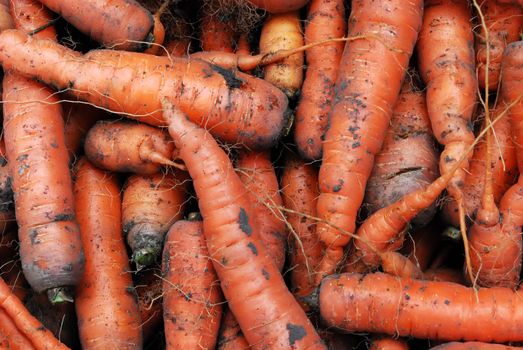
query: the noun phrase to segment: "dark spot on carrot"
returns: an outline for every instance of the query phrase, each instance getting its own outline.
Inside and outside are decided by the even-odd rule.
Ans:
[[[0,157],[0,166],[2,167],[6,165],[7,165],[7,161],[4,157]]]
[[[231,71],[227,69],[220,67],[216,65],[210,64],[211,69],[221,75],[224,79],[229,89],[231,89],[240,88],[244,82],[244,81],[239,78]]]
[[[446,305],[450,305],[450,301],[449,300],[445,300],[444,302]]]
[[[244,208],[240,208],[238,223],[242,231],[249,236],[252,234],[252,228],[249,223],[248,218],[248,216]]]
[[[409,294],[405,294],[405,298],[406,300],[410,300],[410,298],[411,298]]]
[[[49,145],[51,145],[51,147],[56,149],[57,147],[58,149],[58,144],[55,142],[53,142]]]
[[[67,264],[63,266],[62,265],[62,270],[68,272],[74,271],[73,270],[73,265],[74,264],[71,263]]]
[[[307,334],[305,330],[302,326],[289,323],[286,326],[286,327],[289,333],[289,342],[291,346],[294,346],[295,342],[300,340],[304,338]]]
[[[63,214],[58,214],[54,216],[53,222],[67,221],[71,221],[74,220],[75,216],[74,214],[68,213],[61,213]]]
[[[38,327],[36,330],[39,331],[44,331],[47,329],[43,326]]]
[[[228,260],[224,257],[222,257],[221,262],[222,265],[225,266],[228,264]]]
[[[444,161],[447,163],[449,163],[453,161],[454,159],[450,157],[447,155],[446,157],[445,155]]]
[[[362,144],[358,141],[357,141],[353,143],[352,142],[352,147],[353,149],[357,148]]]
[[[269,280],[270,278],[270,274],[264,269],[262,269],[262,273],[266,280]]]
[[[186,294],[185,292],[184,297],[186,301],[190,301],[192,298],[192,293],[190,292],[187,293]]]
[[[253,254],[257,256],[258,254],[257,248],[256,247],[254,243],[253,242],[249,242],[247,245],[247,247],[251,250]]]
[[[344,184],[344,180],[343,179],[339,179],[337,185],[333,186],[333,192],[339,192],[342,188]]]

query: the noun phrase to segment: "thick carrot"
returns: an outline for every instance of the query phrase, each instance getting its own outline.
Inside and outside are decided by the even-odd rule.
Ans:
[[[270,52],[280,50],[289,50],[303,46],[303,37],[299,15],[298,11],[270,15],[263,25],[259,43],[260,52]],[[303,52],[299,52],[288,57],[277,63],[271,64],[264,67],[264,79],[281,89],[288,97],[294,97],[301,87],[303,80],[303,72],[304,56]]]
[[[460,343],[456,342],[452,342],[433,347],[429,350],[514,350],[521,349],[520,347],[516,347],[498,344],[485,343],[477,342],[468,342]]]
[[[440,158],[440,174],[447,174],[464,152],[474,141],[471,119],[474,110],[477,97],[477,83],[475,71],[475,62],[473,46],[474,41],[470,10],[467,2],[451,0],[428,0],[425,4],[425,10],[422,29],[419,36],[417,47],[419,66],[422,77],[427,86],[427,105],[434,135],[439,143],[445,146]],[[449,194],[457,203],[458,207],[463,208],[463,187],[469,165],[467,161],[462,164],[462,168],[456,172],[447,189]]]
[[[160,172],[162,165],[180,166],[171,161],[175,146],[166,131],[144,124],[127,121],[106,120],[97,122],[87,133],[84,145],[84,150],[87,157],[97,167],[115,172],[129,172],[139,174],[155,174]]]
[[[121,210],[120,187],[117,179],[114,175],[96,168],[83,157],[76,165],[75,205],[82,234],[82,241],[86,256],[86,265],[85,272],[77,289],[75,302],[82,349],[142,349],[141,323],[135,290],[133,286],[121,225]]]
[[[153,264],[160,255],[165,235],[174,222],[182,218],[188,197],[186,192],[189,182],[186,175],[181,172],[170,172],[166,174],[161,173],[149,176],[133,175],[128,178],[123,190],[122,209],[122,220],[123,230],[127,237],[127,241],[133,253],[132,258],[138,269]]]
[[[283,93],[269,83],[246,74],[235,72],[195,59],[189,61],[179,58],[171,58],[172,65],[166,65],[164,57],[136,53],[105,50],[98,50],[82,55],[50,41],[35,39],[19,31],[9,30],[0,33],[0,62],[5,69],[14,69],[20,73],[36,77],[59,88],[66,89],[79,98],[152,125],[165,125],[161,113],[160,98],[167,97],[180,108],[195,122],[207,128],[223,141],[242,144],[252,148],[268,148],[275,143],[287,121],[287,99]]]
[[[317,160],[321,158],[322,152],[323,137],[328,124],[328,116],[334,96],[334,84],[337,78],[339,65],[343,50],[343,42],[335,42],[328,44],[308,49],[305,54],[307,66],[305,79],[301,88],[300,100],[296,112],[294,135],[295,142],[300,153],[304,158]],[[305,25],[304,39],[306,44],[332,38],[342,37],[346,32],[345,10],[343,0],[312,0],[308,9],[307,21]]]
[[[470,340],[502,342],[523,340],[523,335],[520,328],[523,316],[522,300],[520,292],[504,288],[488,288],[476,290],[464,286],[448,282],[437,282],[400,278],[381,273],[365,274],[343,274],[326,277],[322,282],[319,293],[320,314],[327,325],[346,331],[357,332],[365,331],[438,340]]]
[[[281,180],[282,195],[284,206],[291,211],[285,213],[292,231],[288,234],[290,266],[290,283],[291,291],[297,296],[307,296],[315,289],[314,276],[317,267],[321,260],[323,250],[323,246],[316,232],[316,221],[311,218],[316,217],[316,205],[319,192],[318,185],[318,170],[296,157],[288,155]]]
[[[239,178],[249,193],[249,197],[255,211],[254,225],[257,227],[261,239],[270,257],[273,261],[277,268],[281,271],[285,262],[286,230],[287,229],[284,216],[279,209],[283,204],[282,198],[279,191],[279,185],[269,152],[250,152],[244,151],[240,153],[237,164]]]
[[[415,89],[408,79],[404,83],[397,102],[380,152],[376,155],[372,172],[367,184],[364,201],[365,210],[370,214],[397,201],[406,194],[421,188],[433,182],[438,176],[438,154],[435,147],[425,102],[425,94]],[[428,224],[434,216],[436,211],[436,205],[434,203],[412,220],[412,225],[420,227]]]
[[[141,271],[135,282],[135,286],[138,299],[138,305],[140,312],[142,323],[143,340],[145,344],[155,335],[158,333],[163,320],[163,311],[162,304],[163,290],[162,286],[163,282],[161,278],[161,269],[157,268],[152,268]]]
[[[349,36],[358,36],[362,39],[347,42],[341,61],[335,88],[336,93],[330,116],[330,126],[325,136],[323,151],[323,159],[319,175],[320,194],[317,207],[318,217],[322,220],[318,225],[318,232],[326,247],[325,256],[320,266],[317,283],[325,275],[333,272],[343,256],[343,249],[351,239],[347,233],[355,232],[355,223],[358,210],[363,200],[366,183],[372,169],[375,155],[381,147],[385,134],[421,24],[423,9],[423,1],[370,2],[357,0],[353,2],[351,16],[349,22]]]
[[[125,50],[142,51],[149,47],[149,43],[156,42],[153,32],[156,23],[151,13],[134,0],[86,0],[75,2],[60,0],[39,0],[46,6],[59,14],[65,19],[81,31],[105,46]]]
[[[488,37],[482,25],[479,28],[480,32],[476,36],[475,46],[478,75],[478,83],[480,88],[484,89],[487,82],[488,88],[495,91],[498,87],[501,68],[501,61],[506,45],[519,39],[519,37],[523,23],[523,9],[519,6],[515,4],[503,4],[497,0],[485,0],[480,3],[481,10],[488,32]],[[488,39],[489,51],[488,81],[485,80],[487,57],[487,41]]]
[[[238,323],[232,312],[227,308],[222,319],[222,324],[219,333],[217,348],[219,350],[246,350],[250,348],[250,347],[242,332]]]
[[[83,272],[84,259],[78,224],[75,217],[73,187],[68,165],[68,156],[64,138],[64,125],[61,108],[52,91],[39,83],[9,72],[5,75],[3,83],[4,117],[3,124],[8,166],[15,198],[15,208],[20,244],[20,253],[24,274],[31,287],[38,292],[47,291],[50,299],[55,302],[64,302],[68,297],[64,287],[77,285]],[[11,11],[16,26],[24,30],[31,30],[49,22],[49,13],[43,9],[41,4],[31,0],[12,0]],[[55,34],[51,26],[36,35],[46,38],[54,38]]]
[[[169,131],[192,178],[203,219],[204,232],[208,249],[228,303],[250,345],[255,349],[325,349],[311,322],[287,288],[278,269],[269,258],[259,236],[258,228],[253,225],[254,213],[247,192],[236,173],[228,157],[208,132],[187,120],[178,109],[165,100],[164,116],[169,123]]]
[[[201,18],[200,31],[200,41],[202,50],[205,51],[234,52],[235,33],[228,18],[221,18],[213,13],[208,13],[208,11],[203,11]]]
[[[223,298],[219,286],[218,280],[206,246],[202,222],[198,219],[198,215],[193,215],[188,221],[182,220],[177,222],[169,229],[163,253],[162,266],[164,280],[163,285],[164,294],[163,299],[164,321],[167,349],[214,349],[216,342],[221,319]]]
[[[278,0],[240,0],[242,1],[246,1],[268,12],[273,13],[279,13],[297,10],[301,8],[306,5],[309,0],[288,0],[284,1]]]

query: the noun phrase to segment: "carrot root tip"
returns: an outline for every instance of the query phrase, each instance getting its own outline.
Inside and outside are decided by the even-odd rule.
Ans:
[[[142,248],[134,251],[132,258],[136,265],[138,271],[145,267],[153,264],[156,260],[160,252],[159,249],[153,248],[155,247],[148,247]]]
[[[50,302],[54,305],[58,305],[63,304],[69,302],[69,303],[73,303],[74,301],[71,289],[68,287],[58,287],[56,288],[52,288],[48,290],[47,291],[47,295]]]

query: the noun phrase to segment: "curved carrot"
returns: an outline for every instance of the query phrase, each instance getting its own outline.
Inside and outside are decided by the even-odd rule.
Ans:
[[[305,52],[307,67],[305,79],[301,88],[300,100],[296,110],[294,136],[298,150],[303,157],[309,159],[321,159],[323,138],[326,130],[331,103],[334,97],[334,84],[337,78],[339,66],[343,50],[343,42],[333,42],[333,43],[311,48]],[[312,0],[309,7],[304,35],[305,45],[326,39],[341,37],[346,34],[345,10],[343,0]]]
[[[117,172],[128,172],[146,175],[160,173],[162,165],[181,166],[171,161],[175,146],[166,131],[144,124],[126,121],[105,120],[97,122],[88,132],[85,139],[84,148],[87,158],[95,165],[100,168]]]
[[[76,165],[75,204],[82,235],[82,241],[86,256],[85,272],[77,289],[75,302],[81,341],[83,349],[142,349],[142,341],[141,320],[131,276],[121,225],[121,210],[120,187],[117,179],[114,175],[96,168],[83,157]]]
[[[16,30],[6,30],[0,34],[0,62],[5,69],[13,69],[20,73],[33,76],[58,88],[69,89],[72,94],[84,100],[152,125],[165,125],[161,113],[160,99],[165,96],[190,116],[191,120],[207,128],[223,141],[242,144],[252,148],[268,148],[275,143],[287,121],[287,99],[283,93],[269,83],[246,74],[235,72],[195,59],[189,61],[179,58],[171,58],[173,64],[165,65],[165,57],[128,52],[105,50],[96,50],[84,55],[47,40],[38,40]]]
[[[299,9],[306,5],[309,0],[288,0],[284,1],[276,0],[243,0],[271,13],[278,13],[287,12]]]
[[[319,175],[320,194],[317,207],[318,217],[322,220],[318,225],[318,232],[326,247],[325,256],[320,266],[317,283],[324,275],[332,273],[343,257],[343,249],[350,240],[348,233],[354,233],[357,212],[363,200],[366,183],[372,169],[375,155],[381,147],[393,108],[399,93],[402,81],[420,29],[423,10],[423,1],[406,1],[380,2],[354,1],[349,24],[349,37],[358,35],[361,39],[347,42],[341,61],[335,88],[336,94],[331,111],[329,128],[325,135],[325,141],[323,147],[323,159]]]
[[[255,349],[272,348],[291,349],[325,349],[317,333],[306,315],[287,288],[279,271],[269,258],[259,236],[257,227],[253,225],[254,214],[245,188],[236,174],[228,157],[208,132],[187,120],[180,111],[165,99],[164,117],[169,121],[169,131],[180,151],[180,158],[184,161],[193,180],[194,187],[199,200],[199,205],[203,218],[204,232],[208,249],[228,303],[250,345]],[[245,276],[251,276],[248,282]]]
[[[217,278],[209,256],[205,241],[202,222],[195,219],[187,221],[182,220],[177,222],[168,230],[163,254],[162,267],[164,280],[163,285],[164,294],[163,298],[164,320],[167,349],[214,349],[220,325],[222,310],[222,297]]]
[[[83,272],[84,259],[78,224],[75,217],[73,187],[68,164],[68,156],[64,138],[64,125],[61,108],[52,91],[41,84],[13,73],[8,73],[4,76],[3,87],[4,113],[4,134],[9,171],[15,196],[15,212],[19,229],[20,253],[24,274],[31,287],[38,292],[47,291],[50,299],[57,303],[68,300],[64,288],[77,285]],[[11,10],[16,27],[26,30],[31,30],[49,22],[49,14],[38,2],[27,0],[11,0]],[[54,39],[55,33],[53,27],[49,27],[35,35]]]
[[[261,240],[270,256],[277,268],[281,271],[285,262],[286,228],[285,220],[279,208],[283,205],[275,170],[272,164],[269,152],[248,152],[244,151],[240,153],[237,163],[238,174],[241,181],[249,193],[249,197],[254,209],[256,212],[254,221],[260,235]]]
[[[39,0],[46,6],[63,17],[74,26],[84,33],[105,46],[116,48],[122,50],[137,50],[141,51],[145,50],[154,39],[153,33],[155,22],[151,13],[144,8],[137,2],[133,0],[85,0],[77,2],[73,2],[64,0]]]
[[[242,333],[239,325],[236,319],[231,311],[227,308],[222,319],[222,324],[219,333],[217,348],[219,350],[248,350],[250,347],[247,341]]]
[[[476,290],[455,283],[424,281],[396,277],[381,273],[365,274],[343,274],[326,277],[322,282],[319,293],[321,316],[328,326],[351,332],[377,332],[391,335],[408,336],[438,340],[475,340],[489,342],[523,341],[520,325],[523,317],[521,312],[523,300],[520,292],[504,288],[488,288]]]
[[[161,252],[165,235],[174,222],[182,218],[187,200],[187,192],[188,183],[187,176],[180,172],[174,173],[170,172],[166,174],[157,174],[150,176],[133,175],[128,178],[123,190],[122,209],[122,220],[123,230],[127,237],[127,241],[133,253],[132,258],[139,269],[154,263]]]
[[[468,342],[460,343],[456,342],[452,342],[433,347],[429,350],[514,350],[521,349],[520,347],[516,347],[498,344],[485,343],[477,342]]]
[[[323,246],[316,232],[316,221],[311,218],[317,217],[316,212],[317,197],[319,193],[318,184],[318,170],[311,165],[295,157],[289,155],[285,162],[284,170],[281,180],[282,195],[284,206],[291,211],[285,213],[289,224],[292,229],[288,236],[290,251],[290,284],[291,290],[296,296],[303,297],[309,295],[316,287],[314,275],[317,267],[321,260],[323,250]]]

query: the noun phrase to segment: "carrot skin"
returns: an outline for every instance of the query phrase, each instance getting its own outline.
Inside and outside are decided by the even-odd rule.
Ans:
[[[218,16],[204,12],[202,15],[202,20],[200,30],[200,37],[201,47],[203,51],[212,51],[227,52],[231,53],[234,52],[235,33],[229,22],[225,22]]]
[[[222,319],[222,324],[220,329],[217,347],[218,350],[246,350],[250,347],[242,332],[238,323],[232,312],[227,308]]]
[[[365,331],[438,340],[473,340],[491,342],[521,341],[523,337],[519,326],[523,317],[521,293],[507,288],[486,288],[477,290],[477,301],[475,291],[471,288],[448,282],[422,281],[396,277],[381,273],[365,274],[343,274],[326,277],[321,284],[319,295],[321,316],[327,325],[346,331],[360,332]]]
[[[9,0],[1,0],[0,3],[0,31],[1,31],[14,28],[14,23],[9,11]]]
[[[388,337],[380,337],[382,338],[375,337],[371,342],[371,344],[369,350],[407,350],[409,349],[408,345],[406,341],[401,339],[395,339]]]
[[[71,93],[83,100],[155,126],[166,125],[162,118],[160,100],[165,96],[186,113],[196,123],[207,128],[222,141],[241,144],[254,149],[270,148],[277,140],[289,117],[287,110],[288,101],[283,93],[267,82],[243,73],[230,71],[200,60],[191,60],[172,58],[172,65],[165,65],[165,57],[161,57],[138,53],[106,50],[98,50],[82,55],[50,41],[34,39],[19,31],[10,30],[0,33],[0,62],[5,69],[14,69],[19,73],[35,77],[60,89],[74,87]]]
[[[16,350],[31,350],[35,349],[35,348],[29,339],[25,335],[20,332],[14,323],[12,319],[8,316],[4,310],[0,309],[0,335],[5,337],[7,344],[6,348]]]
[[[334,87],[343,50],[344,42],[334,42],[328,44],[310,48],[305,52],[307,68],[300,95],[300,100],[296,112],[294,124],[294,140],[302,157],[313,160],[321,159],[323,139],[327,126],[329,113],[334,95]],[[304,35],[305,44],[307,44],[331,38],[343,37],[346,33],[346,26],[344,4],[342,0],[331,1],[327,0],[312,0],[309,6]]]
[[[261,241],[257,227],[253,225],[254,213],[245,188],[236,174],[229,158],[207,131],[190,122],[173,106],[166,99],[164,114],[169,123],[169,131],[192,178],[203,218],[204,232],[208,249],[221,284],[223,293],[247,340],[254,349],[270,348],[275,349],[325,349],[316,331],[304,312],[288,290],[278,269],[270,259]],[[245,276],[252,276],[248,283]],[[280,313],[282,309],[286,310],[285,314]]]
[[[287,12],[299,9],[306,5],[309,0],[288,0],[284,1],[276,0],[245,0],[248,2],[268,12],[273,13],[278,13]]]
[[[96,168],[83,157],[76,165],[75,204],[82,235],[82,239],[86,256],[86,265],[85,272],[79,285],[76,290],[76,308],[82,349],[142,349],[142,335],[140,315],[121,228],[121,210],[120,187],[117,179],[114,175]]]
[[[433,347],[429,350],[514,350],[521,349],[521,347],[516,347],[498,344],[494,344],[477,342],[466,342],[462,343],[456,342],[452,342]]]

